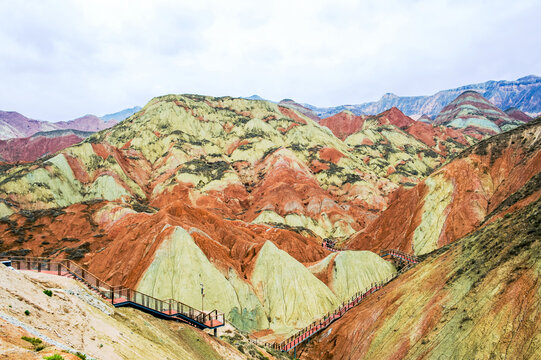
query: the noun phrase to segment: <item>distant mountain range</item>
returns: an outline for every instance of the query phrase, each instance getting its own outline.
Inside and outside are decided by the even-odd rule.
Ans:
[[[57,130],[66,130],[68,129],[89,132],[96,132],[110,127],[139,111],[141,108],[137,106],[122,110],[118,112],[99,117],[89,114],[72,120],[66,121],[53,122],[31,119],[15,111],[0,111],[0,140],[5,140],[15,138],[24,138],[29,137],[39,132],[45,132]]]
[[[356,115],[372,115],[380,113],[393,107],[397,108],[407,115],[416,119],[421,118],[424,114],[424,119],[428,117],[434,119],[443,108],[465,91],[472,90],[479,93],[493,104],[504,111],[510,108],[515,108],[533,117],[541,113],[541,76],[530,75],[514,81],[503,80],[499,81],[488,81],[483,83],[466,85],[461,87],[441,91],[429,96],[400,96],[390,93],[384,95],[377,101],[351,105],[343,105],[332,107],[320,107],[305,103],[299,104],[290,99],[281,100],[281,104],[287,106],[289,102],[294,104],[292,108],[299,110],[300,107],[311,110],[311,115],[304,111],[302,112],[312,118],[317,117],[321,119],[326,118],[347,110]],[[266,100],[257,95],[252,95],[246,99],[255,100]]]
[[[111,120],[113,120],[117,122],[121,121],[127,118],[142,109],[139,105],[134,107],[125,109],[111,114],[107,114],[100,117],[103,121],[107,122]]]
[[[57,130],[64,130],[68,129],[93,132],[101,130],[112,126],[118,122],[112,121],[106,122],[94,115],[86,115],[76,119],[67,121],[53,122],[44,121],[31,119],[17,112],[12,112],[0,111],[0,140],[4,140],[14,138],[25,138],[33,135],[38,132],[43,132]]]

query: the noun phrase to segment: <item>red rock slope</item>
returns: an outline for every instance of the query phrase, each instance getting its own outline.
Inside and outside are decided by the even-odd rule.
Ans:
[[[91,134],[91,132],[87,132],[72,130],[57,130],[48,132],[40,132],[26,138],[17,138],[5,140],[0,140],[0,161],[9,162],[31,162],[36,160],[43,156],[54,153],[72,145],[78,143]]]
[[[418,254],[426,253],[450,243],[476,229],[483,223],[502,216],[507,212],[536,200],[541,195],[541,191],[534,186],[541,171],[541,118],[526,125],[483,141],[463,152],[449,163],[438,170],[412,189],[406,190],[402,189],[395,193],[390,205],[370,226],[349,240],[349,247],[355,249],[367,249],[396,248]],[[505,203],[521,189],[525,190],[520,204],[505,208]]]
[[[506,110],[505,109],[505,113],[510,117],[516,120],[518,120],[527,123],[534,119],[519,109],[513,107]]]
[[[440,126],[422,121],[416,121],[405,115],[398,108],[394,107],[375,116],[365,115],[357,116],[347,110],[330,117],[321,120],[320,124],[327,127],[332,131],[334,135],[344,140],[349,136],[365,129],[368,127],[392,125],[409,134],[429,147],[438,154],[445,157],[463,149],[477,140],[465,134],[461,129],[457,129],[445,126]]]
[[[332,131],[334,135],[342,140],[344,140],[350,135],[362,130],[365,120],[370,116],[364,115],[357,116],[349,111],[342,111],[342,112],[321,120],[320,124],[327,127]]]

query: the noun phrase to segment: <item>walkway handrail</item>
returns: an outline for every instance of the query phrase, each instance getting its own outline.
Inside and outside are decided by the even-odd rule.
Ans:
[[[285,352],[292,350],[297,346],[317,333],[323,330],[335,321],[342,317],[349,310],[363,301],[371,294],[377,291],[404,272],[410,269],[418,262],[418,258],[400,251],[399,250],[382,250],[380,253],[382,257],[387,255],[400,257],[404,257],[410,263],[398,271],[392,274],[386,279],[371,284],[369,288],[354,294],[349,302],[345,302],[337,309],[332,313],[325,315],[322,319],[314,321],[313,323],[302,329],[292,336],[281,342],[276,344],[264,344],[269,347]]]
[[[66,259],[62,260],[57,260],[41,257],[31,257],[10,256],[6,257],[0,257],[0,261],[5,260],[12,262],[12,266],[18,270],[34,270],[40,272],[48,272],[58,275],[65,275],[70,274],[77,280],[84,283],[88,287],[93,289],[103,297],[110,300],[112,304],[117,306],[126,303],[134,303],[143,307],[163,313],[170,316],[175,316],[180,315],[204,325],[209,321],[211,322],[209,327],[214,327],[214,321],[221,324],[225,324],[225,317],[223,313],[219,313],[216,309],[208,313],[194,308],[188,305],[174,299],[170,299],[162,300],[135,290],[120,285],[114,286],[108,284],[74,262]]]
[[[402,259],[411,263],[416,263],[420,262],[418,257],[396,249],[385,249],[380,251],[380,255],[381,257],[390,256]]]

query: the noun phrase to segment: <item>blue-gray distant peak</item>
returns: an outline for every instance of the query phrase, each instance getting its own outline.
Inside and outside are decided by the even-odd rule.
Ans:
[[[103,121],[107,122],[111,120],[114,120],[118,122],[123,120],[134,114],[143,108],[138,106],[134,106],[136,107],[129,108],[110,114],[103,115],[101,118]]]
[[[433,118],[448,104],[465,91],[476,91],[493,104],[502,110],[514,107],[528,114],[539,114],[541,110],[541,77],[534,75],[529,75],[514,81],[503,80],[499,81],[488,81],[483,83],[466,85],[458,88],[440,91],[433,95],[427,96],[400,96],[390,93],[383,95],[380,100],[354,105],[343,105],[325,108],[306,104],[302,104],[312,110],[321,118],[328,117],[347,109],[356,115],[367,115],[380,113],[394,106],[401,110],[406,115],[416,117],[427,115]]]
[[[253,95],[248,97],[245,97],[245,99],[252,100],[260,100],[265,101],[267,100],[263,98],[256,94]]]

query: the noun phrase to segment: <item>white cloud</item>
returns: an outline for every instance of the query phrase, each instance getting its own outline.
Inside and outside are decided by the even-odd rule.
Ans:
[[[28,1],[0,1],[0,47],[2,51],[0,58],[0,109],[18,111],[30,117],[51,120],[64,120],[88,113],[104,114],[137,104],[142,106],[152,97],[166,93],[198,93],[216,95],[248,96],[254,93],[276,100],[286,97],[319,105],[331,105],[375,100],[385,92],[393,92],[403,95],[429,94],[441,89],[491,79],[512,79],[532,73],[541,74],[541,43],[536,24],[541,5],[535,0],[500,1],[398,1],[290,1]]]

